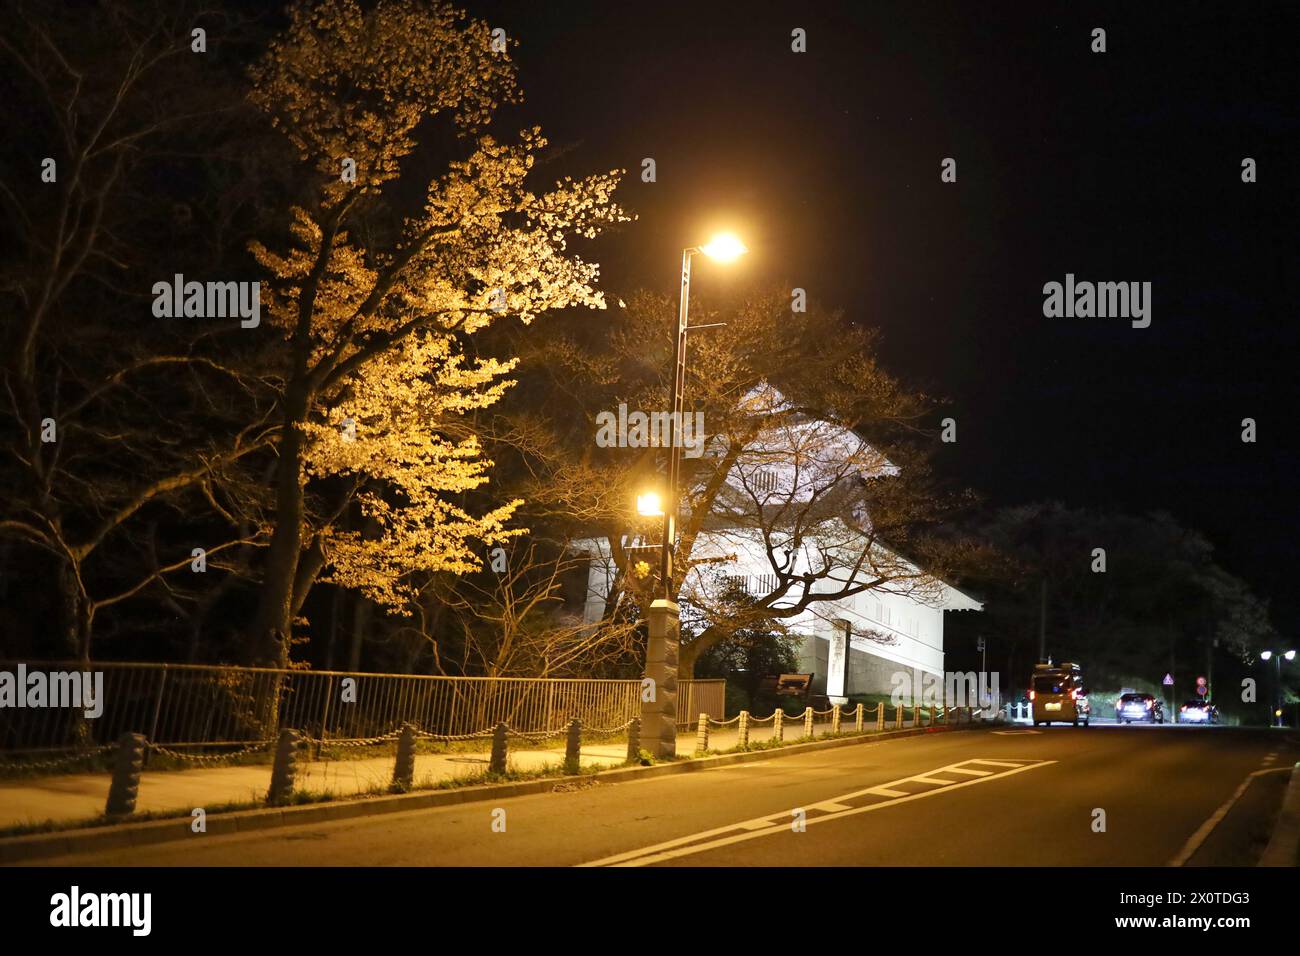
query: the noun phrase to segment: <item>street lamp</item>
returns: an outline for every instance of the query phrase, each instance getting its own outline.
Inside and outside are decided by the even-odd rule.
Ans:
[[[1283,713],[1281,687],[1281,676],[1280,671],[1281,663],[1284,658],[1288,661],[1295,661],[1297,651],[1292,649],[1287,651],[1275,653],[1270,650],[1261,651],[1260,658],[1265,661],[1272,659],[1275,664],[1275,705],[1273,715],[1277,720],[1277,727],[1284,726],[1282,717]]]
[[[719,323],[691,327],[688,322],[691,259],[697,252],[721,262],[732,262],[748,251],[743,242],[732,233],[721,233],[704,245],[683,249],[682,257],[679,313],[675,348],[672,404],[668,421],[669,432],[666,495],[663,507],[650,509],[650,495],[638,495],[638,512],[642,514],[663,514],[663,529],[660,559],[661,596],[653,601],[649,610],[646,667],[642,698],[642,739],[650,753],[659,758],[672,758],[676,752],[676,697],[680,618],[673,586],[673,553],[676,521],[679,509],[680,453],[679,430],[684,396],[687,332],[693,329],[716,327]]]
[[[717,261],[725,263],[733,262],[749,250],[735,234],[725,232],[716,235],[705,245],[683,249],[678,329],[675,346],[673,394],[669,418],[669,436],[667,488],[667,506],[664,510],[663,539],[660,567],[660,578],[665,602],[674,603],[672,553],[675,542],[675,524],[679,513],[680,441],[677,431],[680,427],[685,383],[687,333],[692,329],[718,327],[719,323],[691,327],[688,322],[690,274],[692,256],[699,252]]]

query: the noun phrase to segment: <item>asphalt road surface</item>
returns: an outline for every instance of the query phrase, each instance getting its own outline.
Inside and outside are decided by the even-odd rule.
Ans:
[[[52,865],[265,865],[542,866],[575,865],[819,866],[1218,865],[1253,865],[1267,839],[1289,770],[1300,754],[1290,733],[1165,725],[1022,728],[949,732],[780,757],[688,774],[613,784],[594,781],[582,789],[230,836],[197,835],[184,842],[50,859]]]

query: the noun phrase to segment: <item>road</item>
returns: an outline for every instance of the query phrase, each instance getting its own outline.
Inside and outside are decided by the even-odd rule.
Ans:
[[[1251,865],[1268,834],[1290,766],[1300,757],[1292,734],[1230,728],[1097,726],[952,732],[790,755],[687,774],[613,784],[593,781],[582,789],[230,836],[197,835],[183,842],[51,859],[53,865],[398,865],[489,866],[512,865],[881,866],[1164,865],[1181,858],[1189,865]],[[1257,770],[1229,811],[1219,813]]]

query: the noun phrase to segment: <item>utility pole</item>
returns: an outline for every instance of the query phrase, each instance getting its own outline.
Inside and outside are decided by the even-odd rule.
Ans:
[[[1046,612],[1047,582],[1045,576],[1041,579],[1040,596],[1040,624],[1039,661],[1044,663],[1047,659],[1046,648],[1046,633],[1045,626]]]

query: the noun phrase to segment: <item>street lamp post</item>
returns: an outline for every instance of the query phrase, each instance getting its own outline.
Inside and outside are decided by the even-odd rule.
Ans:
[[[733,261],[748,250],[733,234],[715,236],[707,245],[683,249],[680,279],[680,303],[675,347],[672,404],[669,417],[668,465],[665,499],[663,503],[663,533],[660,561],[661,592],[649,609],[646,665],[641,708],[641,738],[644,746],[655,758],[666,759],[676,755],[676,704],[680,625],[679,609],[673,586],[673,552],[679,508],[680,440],[679,432],[685,384],[687,334],[692,328],[688,321],[691,259],[698,251],[722,262]],[[639,511],[647,512],[639,500]]]
[[[1293,661],[1298,653],[1293,649],[1285,652],[1274,653],[1270,650],[1262,651],[1260,655],[1262,660],[1267,661],[1271,658],[1275,664],[1274,704],[1273,715],[1276,720],[1276,726],[1284,727],[1283,716],[1281,682],[1281,662],[1284,657],[1288,661]]]

